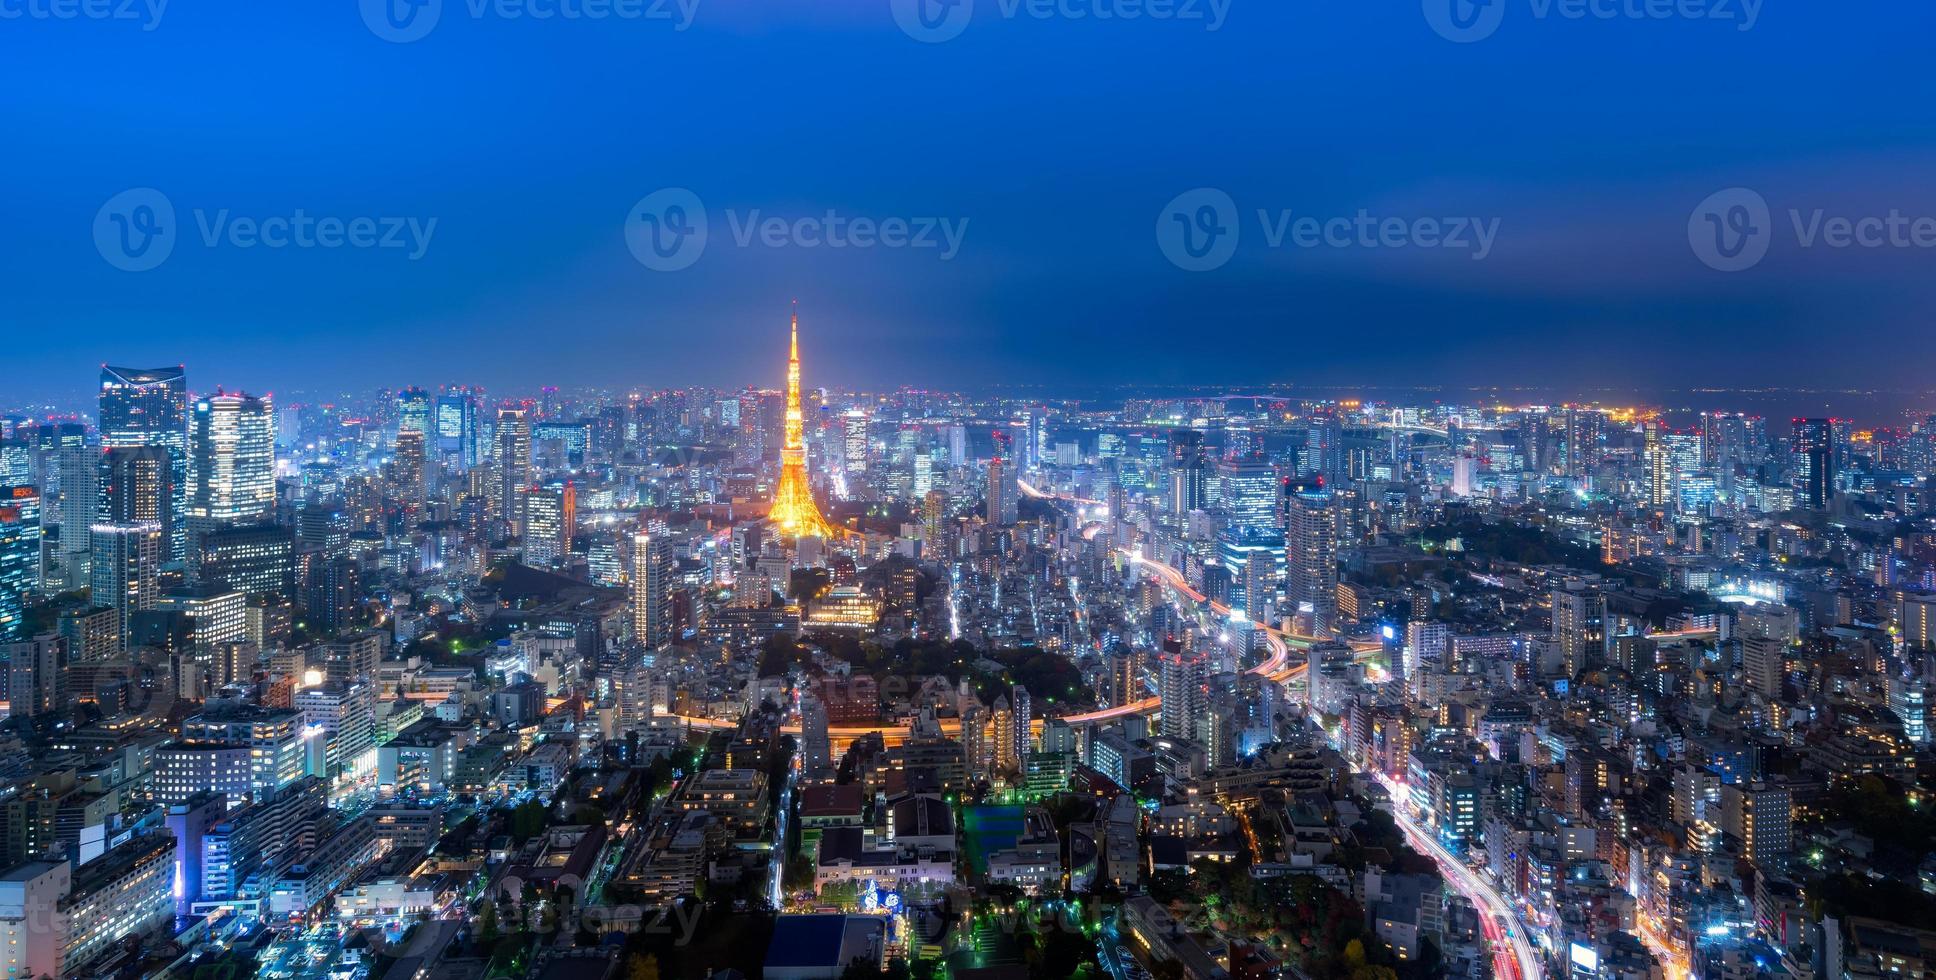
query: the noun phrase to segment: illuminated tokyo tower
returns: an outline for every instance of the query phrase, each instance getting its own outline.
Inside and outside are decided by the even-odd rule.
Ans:
[[[798,340],[797,305],[792,314],[792,334],[788,366],[785,432],[780,480],[769,516],[788,538],[812,537],[833,538],[840,533],[821,516],[813,498],[806,474],[803,417],[800,391],[801,371]]]

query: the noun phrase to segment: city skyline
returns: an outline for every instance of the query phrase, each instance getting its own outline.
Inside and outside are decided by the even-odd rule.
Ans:
[[[1865,980],[1936,975],[1936,378],[1936,276],[1936,86],[1925,67],[1936,4],[1796,7],[1753,0],[487,0],[0,0],[0,324],[0,962],[9,978],[368,980]]]

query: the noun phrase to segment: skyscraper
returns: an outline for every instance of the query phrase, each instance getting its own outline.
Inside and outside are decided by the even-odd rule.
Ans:
[[[59,521],[62,529],[60,552],[63,590],[74,590],[87,587],[90,544],[88,529],[97,519],[99,508],[101,455],[98,449],[83,445],[62,447],[57,451],[56,466],[60,476]]]
[[[1045,420],[1046,410],[1038,407],[1027,410],[1024,415],[1023,449],[1020,462],[1022,472],[1033,472],[1041,467],[1044,454],[1046,437]]]
[[[100,457],[96,521],[153,523],[165,530],[175,525],[177,495],[173,491],[173,473],[168,451],[162,446],[106,447]]]
[[[1227,518],[1227,526],[1241,530],[1246,537],[1273,537],[1281,533],[1278,502],[1279,485],[1274,466],[1258,457],[1223,461],[1218,470],[1220,487],[1219,506]]]
[[[1196,719],[1204,710],[1210,666],[1208,657],[1196,651],[1166,651],[1158,656],[1160,711],[1160,732],[1165,737],[1188,740],[1193,739],[1196,733]]]
[[[1643,424],[1643,458],[1645,487],[1643,498],[1649,506],[1656,508],[1667,508],[1672,500],[1673,490],[1668,446],[1662,440],[1659,420],[1649,420]]]
[[[1014,524],[1018,518],[1019,499],[1011,489],[1016,481],[1005,460],[998,455],[990,460],[987,468],[986,519],[990,525],[1003,526]]]
[[[406,508],[419,509],[423,503],[426,486],[425,476],[427,463],[424,433],[405,429],[398,432],[389,473],[394,494]]]
[[[431,428],[431,398],[428,392],[418,386],[400,390],[396,397],[398,431],[428,434]]]
[[[535,567],[547,568],[557,564],[569,553],[572,529],[570,525],[568,498],[574,494],[572,486],[532,488],[526,492],[524,502],[526,526],[524,538],[524,562]]]
[[[153,608],[158,595],[157,574],[164,545],[162,526],[157,522],[109,521],[92,525],[91,584],[92,600],[97,605],[115,609],[118,616],[121,648],[126,649],[133,613]]]
[[[630,586],[635,639],[645,647],[655,648],[671,642],[671,580],[676,571],[675,559],[666,534],[639,533],[634,535]]]
[[[850,478],[866,474],[869,454],[869,428],[870,420],[865,410],[855,407],[846,411],[842,418],[843,456],[845,469]]]
[[[945,491],[934,489],[928,491],[923,498],[923,525],[924,553],[932,556],[939,555],[943,539],[948,506],[948,497]]]
[[[1189,429],[1181,429],[1170,433],[1169,453],[1170,511],[1178,517],[1203,508],[1206,502],[1206,481],[1208,470],[1202,447],[1202,432]]]
[[[1255,621],[1269,621],[1264,600],[1275,594],[1277,583],[1283,579],[1286,559],[1285,538],[1279,515],[1279,484],[1274,466],[1263,460],[1252,458],[1224,461],[1219,467],[1218,507],[1226,522],[1219,534],[1219,557],[1234,579],[1242,583],[1242,591],[1231,601]]]
[[[496,461],[499,471],[498,505],[500,517],[518,533],[522,533],[523,517],[521,510],[524,490],[530,485],[532,478],[532,448],[530,423],[525,411],[519,408],[503,408],[498,411],[495,435]]]
[[[1337,521],[1331,493],[1320,480],[1307,484],[1294,484],[1286,488],[1287,558],[1287,598],[1291,608],[1301,615],[1309,613],[1313,635],[1326,636],[1335,631],[1337,616]]]
[[[41,590],[42,504],[39,490],[31,485],[0,488],[0,640],[22,635],[24,611]]]
[[[947,438],[948,466],[953,467],[960,467],[967,464],[967,436],[965,426],[955,424],[948,427]]]
[[[275,507],[275,426],[271,399],[247,394],[219,394],[196,400],[191,413],[189,429],[190,467],[185,519],[189,540],[189,558],[196,559],[200,551],[199,536],[216,529],[258,523],[271,518]]]
[[[1606,414],[1601,410],[1578,406],[1567,406],[1564,413],[1565,473],[1576,476],[1587,474],[1598,464],[1603,440],[1603,430]]]
[[[185,553],[186,537],[179,518],[184,512],[188,480],[187,425],[188,401],[183,367],[144,369],[102,366],[99,400],[99,427],[103,449],[130,447],[159,447],[165,450],[168,462],[170,504],[162,516],[166,560],[180,559]]]
[[[1240,570],[1241,591],[1233,598],[1241,600],[1241,607],[1248,618],[1254,622],[1270,625],[1275,619],[1274,600],[1280,575],[1280,565],[1284,551],[1281,545],[1272,551],[1254,551],[1248,554]],[[1234,600],[1230,605],[1239,605]]]
[[[436,449],[440,457],[455,464],[457,469],[468,469],[482,462],[482,455],[479,451],[478,421],[478,406],[476,396],[466,389],[455,389],[438,397],[436,401]]]
[[[1794,428],[1792,446],[1797,487],[1800,495],[1799,503],[1806,508],[1818,510],[1827,508],[1835,490],[1833,420],[1820,418],[1806,419],[1793,419]]]
[[[820,514],[807,477],[804,426],[800,389],[801,377],[798,338],[798,317],[796,308],[792,316],[781,474],[769,518],[787,537],[833,537],[838,533]]]

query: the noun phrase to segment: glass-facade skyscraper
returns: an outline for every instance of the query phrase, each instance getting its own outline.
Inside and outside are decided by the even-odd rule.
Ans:
[[[172,506],[168,510],[169,518],[163,529],[165,559],[182,559],[186,549],[185,530],[178,516],[184,513],[188,479],[187,426],[188,402],[184,368],[179,366],[147,369],[103,366],[100,377],[99,408],[99,427],[103,449],[155,446],[166,449],[171,477]]]
[[[191,555],[200,555],[199,536],[216,529],[256,523],[272,517],[275,503],[275,426],[272,400],[266,397],[221,393],[195,401],[189,423],[190,470],[184,522],[188,529]]]
[[[1819,418],[1803,419],[1794,419],[1792,449],[1801,506],[1817,510],[1826,508],[1834,492],[1834,445],[1832,420]]]

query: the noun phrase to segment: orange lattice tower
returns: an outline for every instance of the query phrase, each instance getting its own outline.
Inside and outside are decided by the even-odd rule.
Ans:
[[[798,316],[796,307],[792,316],[791,346],[788,365],[785,428],[781,475],[769,519],[788,537],[836,537],[839,533],[820,513],[812,495],[807,476],[803,413],[801,403],[801,368],[798,339]]]

